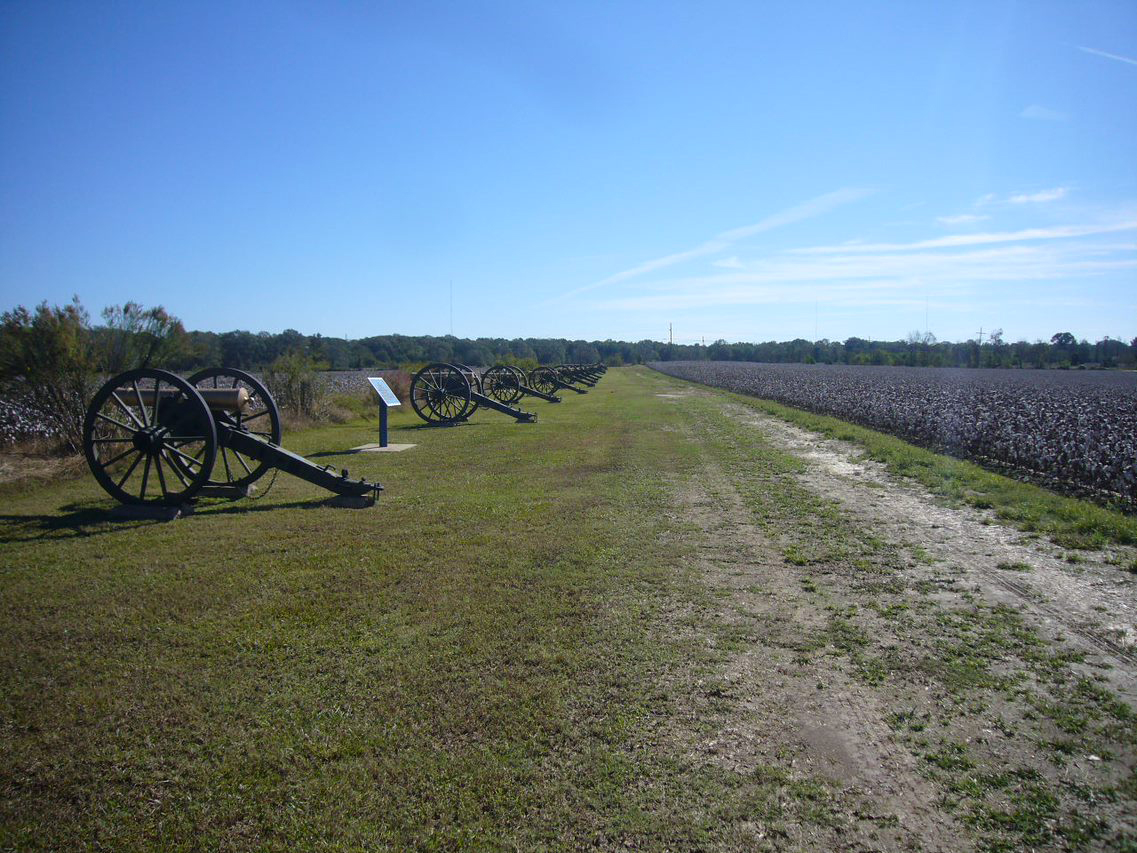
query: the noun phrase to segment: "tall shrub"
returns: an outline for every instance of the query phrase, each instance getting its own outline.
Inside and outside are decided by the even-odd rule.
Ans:
[[[18,400],[36,417],[45,419],[40,433],[59,437],[66,449],[75,453],[82,447],[82,427],[87,403],[96,385],[98,367],[92,345],[88,315],[76,296],[70,304],[60,307],[42,303],[32,312],[22,305],[0,316],[0,385],[5,396]]]
[[[317,372],[320,364],[302,352],[294,351],[277,358],[265,372],[265,383],[277,404],[285,413],[299,418],[320,419],[326,406],[327,391]]]
[[[110,306],[101,313],[105,326],[95,331],[99,343],[101,367],[111,374],[138,367],[168,367],[188,348],[189,342],[181,320],[169,314],[161,305],[147,309],[138,303],[128,302],[121,306]]]

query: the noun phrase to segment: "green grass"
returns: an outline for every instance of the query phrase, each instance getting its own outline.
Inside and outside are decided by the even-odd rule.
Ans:
[[[1001,561],[996,564],[997,569],[1006,571],[1023,572],[1030,572],[1034,569],[1028,564],[1021,561]]]
[[[1062,790],[1023,769],[996,768],[977,743],[963,747],[952,720],[998,716],[984,705],[996,692],[1012,698],[1021,713],[988,724],[1018,748],[1030,738],[1055,767],[1065,749],[1132,752],[1133,712],[1100,685],[1072,669],[1080,660],[1049,648],[1005,607],[940,608],[904,572],[928,561],[918,546],[885,541],[824,496],[812,495],[796,480],[804,464],[720,411],[726,395],[663,403],[654,394],[677,383],[657,373],[612,370],[593,391],[555,406],[533,403],[541,422],[522,426],[488,411],[453,429],[424,429],[409,410],[392,416],[391,442],[419,445],[404,453],[343,455],[343,449],[377,440],[374,419],[285,434],[285,447],[387,485],[377,507],[352,511],[323,505],[326,492],[284,475],[254,501],[203,501],[193,516],[173,523],[109,520],[112,503],[89,477],[5,487],[0,522],[0,849],[390,849],[523,848],[776,849],[840,836],[854,811],[839,784],[806,772],[769,732],[771,751],[736,770],[695,756],[695,745],[738,721],[740,688],[722,673],[731,656],[761,647],[808,675],[808,690],[822,699],[838,674],[880,695],[882,714],[991,847],[1044,840],[1055,819],[1071,847],[1085,846],[1103,830],[1072,821]],[[708,533],[675,514],[672,493],[710,462],[725,473],[778,559],[801,578],[795,585],[822,621],[798,625],[792,612],[724,622],[717,614],[733,606],[729,589],[707,587],[692,567]],[[1133,799],[1133,776],[1114,779],[1114,797]],[[766,598],[762,566],[741,587]]]
[[[0,525],[0,702],[4,760],[0,764],[0,848],[187,848],[344,846],[443,847],[495,844],[511,838],[520,846],[642,837],[646,832],[680,846],[710,830],[697,795],[673,813],[653,802],[668,793],[639,791],[629,740],[659,706],[656,683],[678,651],[648,634],[655,607],[685,581],[674,569],[675,547],[660,553],[661,458],[680,471],[687,457],[677,433],[640,428],[657,404],[618,370],[591,393],[555,407],[538,403],[541,423],[521,426],[487,412],[465,427],[424,430],[408,411],[391,419],[391,442],[419,444],[400,454],[334,455],[338,450],[375,440],[375,422],[338,425],[285,436],[285,446],[387,485],[378,506],[364,511],[323,507],[324,492],[283,474],[260,500],[203,502],[192,517],[172,523],[109,521],[111,502],[88,476],[44,488],[10,489]]]

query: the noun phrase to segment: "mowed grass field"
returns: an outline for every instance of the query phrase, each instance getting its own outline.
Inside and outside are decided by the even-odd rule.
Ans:
[[[487,411],[460,428],[423,428],[409,410],[392,417],[391,442],[419,445],[403,453],[339,455],[349,447],[378,440],[375,420],[285,435],[284,446],[387,486],[376,507],[348,510],[322,505],[326,492],[283,475],[257,500],[202,500],[193,516],[170,523],[109,520],[112,503],[90,477],[3,491],[0,518],[0,849],[407,849],[505,848],[808,849],[810,838],[837,838],[847,824],[887,833],[904,822],[891,813],[872,814],[841,795],[842,783],[772,747],[740,767],[695,756],[695,747],[740,714],[722,666],[742,646],[796,662],[820,696],[833,682],[808,667],[836,667],[870,692],[883,686],[881,719],[901,706],[912,672],[906,659],[873,654],[866,612],[896,619],[896,631],[926,631],[926,654],[946,655],[938,631],[966,650],[981,636],[984,656],[920,670],[919,690],[941,683],[955,714],[981,715],[976,697],[1003,690],[1038,711],[1012,739],[1078,714],[1076,733],[1111,769],[1091,784],[1086,820],[1071,819],[1067,792],[1045,772],[997,783],[995,758],[956,749],[949,737],[907,745],[944,798],[928,807],[967,816],[960,824],[990,849],[1130,843],[1123,820],[1136,796],[1132,713],[1070,656],[1038,655],[1041,641],[1013,615],[982,606],[944,621],[936,591],[912,587],[932,611],[894,605],[906,593],[897,548],[858,533],[837,510],[799,497],[791,480],[801,465],[715,418],[725,395],[705,391],[680,405],[659,396],[684,383],[639,368],[611,370],[585,397],[567,393],[562,405],[529,402],[540,423],[524,426]],[[703,579],[698,558],[715,536],[687,519],[675,499],[712,464],[738,482],[758,530],[770,524],[771,560],[803,577],[800,590],[825,619],[820,632],[775,613],[744,629],[717,616],[724,591]],[[875,579],[858,608],[842,601],[829,564]],[[1031,672],[1007,688],[1008,670],[1020,664]]]
[[[1,846],[67,849],[80,846],[202,849],[374,844],[444,846],[517,840],[526,843],[583,842],[635,830],[641,806],[630,740],[651,712],[655,670],[668,655],[650,631],[654,604],[674,583],[675,552],[660,553],[661,462],[681,465],[685,450],[639,376],[615,372],[586,396],[539,406],[540,423],[522,426],[488,411],[458,429],[427,429],[407,410],[392,417],[391,442],[419,445],[401,454],[322,455],[377,440],[376,421],[285,436],[285,446],[387,485],[378,505],[362,511],[319,506],[327,493],[283,474],[261,500],[202,502],[194,516],[171,523],[108,521],[108,498],[89,476],[5,497],[0,529]]]

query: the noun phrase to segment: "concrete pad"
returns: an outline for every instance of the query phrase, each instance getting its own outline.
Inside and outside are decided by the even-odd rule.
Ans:
[[[389,444],[385,447],[381,447],[378,442],[351,448],[351,452],[400,452],[418,446],[415,444]]]
[[[322,502],[323,505],[333,507],[359,509],[375,506],[376,500],[375,495],[369,494],[364,496],[344,495],[337,495]]]

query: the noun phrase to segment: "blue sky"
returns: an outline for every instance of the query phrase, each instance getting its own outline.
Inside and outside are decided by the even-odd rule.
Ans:
[[[163,305],[192,328],[268,330],[356,337],[387,333],[665,340],[672,322],[676,341],[898,338],[926,328],[946,341],[1001,327],[1007,340],[1045,338],[1064,330],[1089,338],[1137,336],[1137,3],[386,2],[66,3],[9,0],[0,6],[0,308],[80,297],[92,311],[129,300]]]

